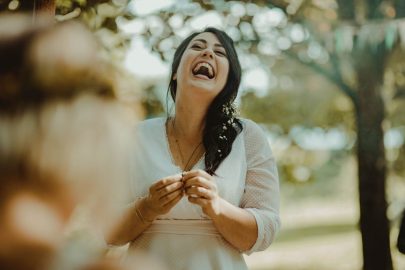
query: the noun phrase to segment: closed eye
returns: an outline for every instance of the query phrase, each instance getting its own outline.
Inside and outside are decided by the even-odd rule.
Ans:
[[[202,46],[197,44],[195,44],[190,47],[193,48],[202,49]]]
[[[215,51],[218,55],[222,56],[226,56],[225,52],[221,51]]]

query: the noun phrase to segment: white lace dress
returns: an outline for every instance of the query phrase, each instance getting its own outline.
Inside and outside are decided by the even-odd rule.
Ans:
[[[248,251],[244,252],[248,254],[266,249],[271,243],[280,227],[279,212],[279,185],[276,164],[265,135],[261,128],[251,120],[241,119],[243,126],[243,131],[238,135],[233,144],[232,151],[219,167],[216,172],[216,180],[220,196],[229,202],[248,211],[255,217],[258,228],[258,236],[254,246]],[[149,254],[164,264],[170,270],[192,269],[197,270],[208,270],[212,269],[237,270],[247,269],[242,253],[226,241],[218,232],[210,219],[204,214],[199,206],[190,204],[185,196],[168,214],[160,216],[147,230],[131,242],[130,249],[139,249]],[[166,176],[181,173],[181,169],[174,164],[169,148],[165,126],[166,118],[156,118],[141,122],[136,128],[137,146],[132,162],[134,168],[129,190],[133,200],[147,194],[149,187],[158,180]],[[196,163],[193,169],[204,169],[204,158]]]

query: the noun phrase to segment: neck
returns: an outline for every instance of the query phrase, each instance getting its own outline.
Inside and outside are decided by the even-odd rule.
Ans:
[[[174,121],[175,130],[178,135],[182,137],[182,139],[190,142],[201,141],[202,139],[203,130],[205,126],[205,118],[207,109],[202,106],[184,106],[181,102],[176,105]]]

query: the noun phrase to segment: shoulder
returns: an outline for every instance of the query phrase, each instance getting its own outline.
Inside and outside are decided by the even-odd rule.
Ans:
[[[249,119],[239,118],[241,122],[243,127],[243,131],[242,131],[244,139],[245,146],[248,151],[260,153],[269,150],[269,152],[271,152],[269,140],[265,130],[265,129],[255,122]]]
[[[273,156],[272,151],[270,146],[269,137],[261,126],[253,121],[248,119],[240,119],[242,123],[243,127],[243,133],[246,155],[248,167],[262,166],[259,164],[263,164],[264,161],[268,161],[273,160]]]
[[[260,137],[265,138],[266,136],[264,129],[258,124],[255,122],[249,119],[245,118],[238,118],[242,124],[243,130],[243,132],[247,138],[253,137],[256,138]]]
[[[260,127],[257,123],[250,119],[246,118],[238,118],[241,122],[244,128],[254,129],[256,128],[260,128]]]

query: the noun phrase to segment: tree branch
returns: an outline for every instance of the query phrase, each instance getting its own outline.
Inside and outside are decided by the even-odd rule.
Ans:
[[[308,63],[299,58],[296,54],[292,54],[290,50],[289,53],[285,52],[285,54],[315,71],[321,74],[328,79],[338,86],[345,94],[351,98],[353,102],[356,102],[357,95],[355,91],[349,86],[344,82],[341,72],[339,61],[335,51],[329,52],[328,53],[331,60],[331,66],[333,71],[329,72],[315,63],[313,62]],[[307,30],[311,33],[312,38],[324,48],[326,47],[325,41],[319,36],[319,32],[315,30],[312,24],[302,21],[301,24],[305,26]]]
[[[331,60],[332,66],[336,79],[341,82],[344,82],[343,79],[341,72],[341,70],[338,58],[335,53],[329,53],[330,58]]]
[[[356,92],[340,78],[341,77],[328,71],[319,65],[314,62],[306,62],[301,59],[295,54],[289,51],[283,51],[283,54],[296,61],[297,61],[302,64],[325,77],[326,78],[331,82],[337,86],[343,93],[351,99],[355,106],[356,108],[358,105],[358,96]]]

